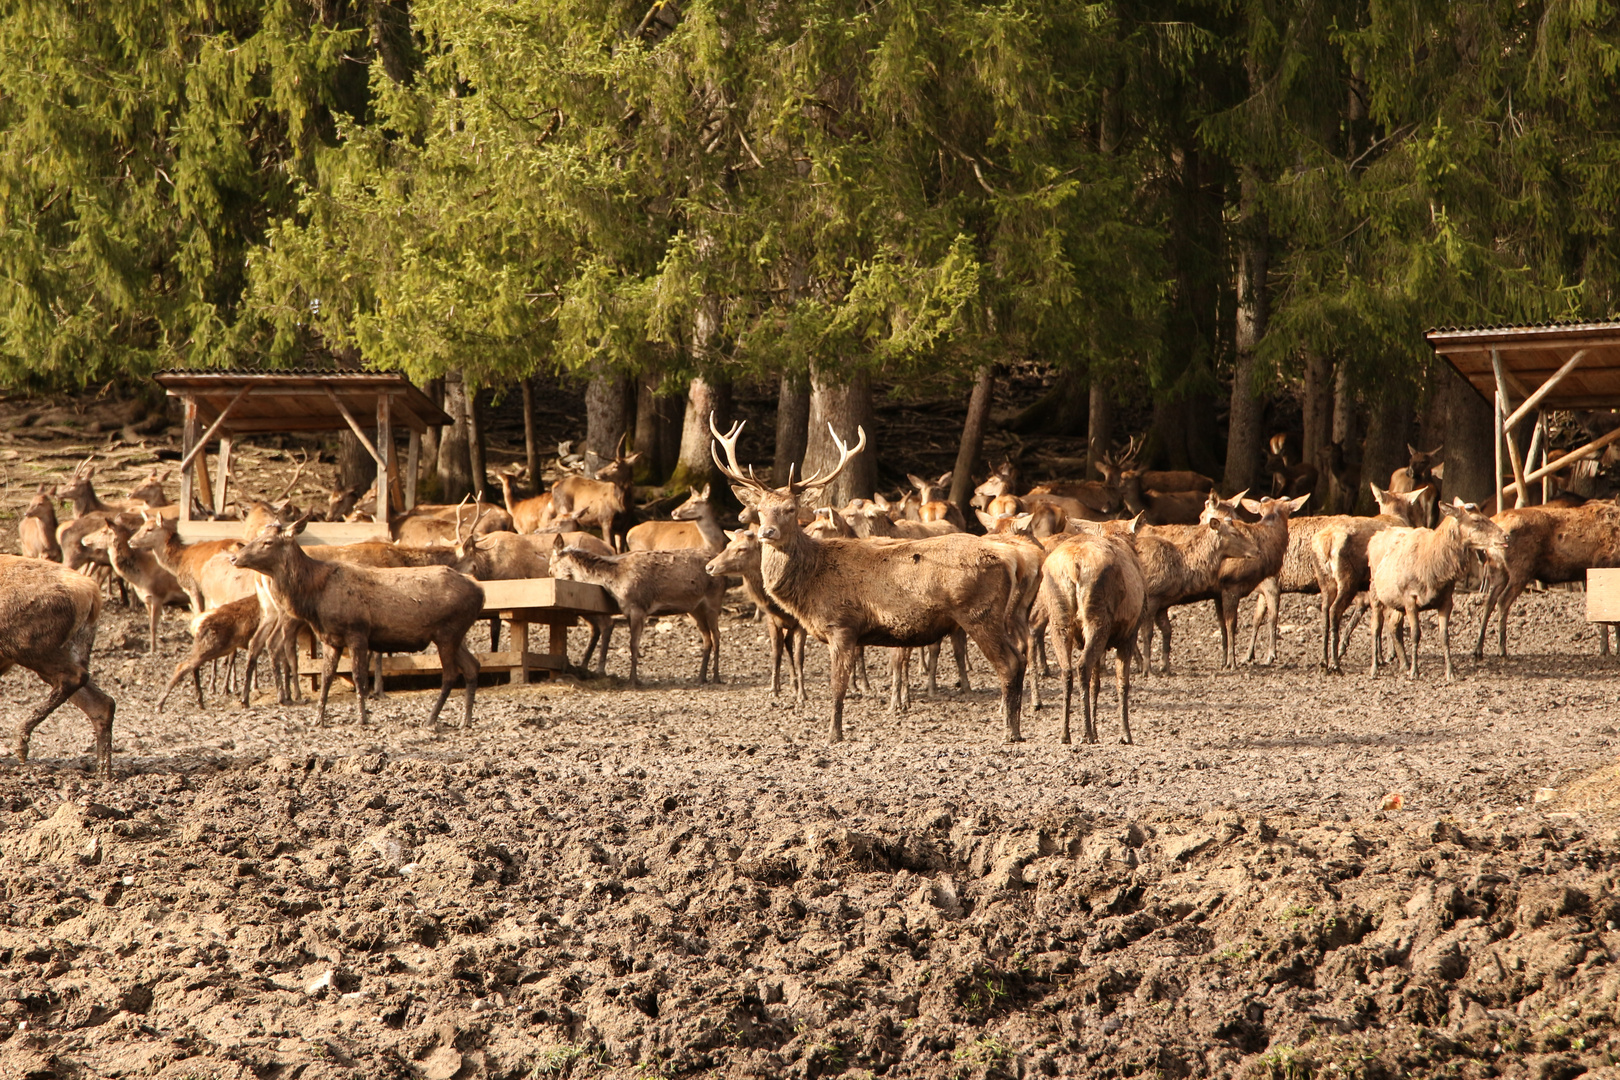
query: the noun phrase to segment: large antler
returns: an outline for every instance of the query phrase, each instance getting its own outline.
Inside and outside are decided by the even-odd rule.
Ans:
[[[309,456],[306,448],[303,452],[303,459],[297,467],[293,475],[280,495],[269,501],[273,503],[289,497],[292,493],[309,461]]]
[[[824,476],[819,472],[795,482],[790,480],[789,484],[790,490],[797,494],[807,489],[825,487],[838,477],[854,457],[865,448],[867,438],[863,427],[857,426],[858,442],[852,449],[838,436],[830,421],[828,425],[829,432],[840,453],[840,460],[834,468]]]
[[[711,456],[720,472],[733,482],[757,491],[769,491],[769,486],[759,479],[750,465],[746,473],[737,459],[736,445],[746,421],[736,421],[727,434],[721,434],[717,429],[714,412],[710,411],[709,426],[714,439],[725,452],[727,462],[722,462],[718,450],[711,444]]]

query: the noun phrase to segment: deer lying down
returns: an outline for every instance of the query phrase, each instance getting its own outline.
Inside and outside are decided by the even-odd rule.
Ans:
[[[115,710],[115,702],[97,687],[89,674],[89,662],[102,603],[100,588],[92,579],[45,560],[0,554],[0,677],[16,665],[34,671],[52,690],[43,704],[19,726],[16,741],[17,760],[26,764],[32,732],[58,707],[70,699],[90,720],[95,739],[96,773],[100,778],[111,780],[111,733]]]
[[[1129,721],[1129,669],[1144,611],[1147,583],[1133,545],[1124,537],[1082,533],[1063,541],[1045,558],[1040,594],[1057,638],[1057,654],[1063,673],[1063,744],[1071,743],[1070,721],[1074,670],[1071,653],[1078,640],[1082,650],[1080,662],[1085,742],[1097,743],[1095,719],[1101,665],[1106,649],[1114,649],[1123,743],[1132,743]]]
[[[725,534],[718,523],[711,499],[711,484],[706,484],[702,491],[690,487],[688,499],[673,510],[670,521],[645,521],[630,528],[626,534],[627,549],[631,551],[692,549],[703,551],[712,556],[726,546]]]
[[[1507,538],[1499,526],[1459,499],[1452,505],[1441,504],[1439,508],[1443,518],[1438,529],[1393,527],[1374,535],[1368,545],[1373,641],[1370,675],[1377,676],[1385,611],[1404,612],[1413,639],[1408,677],[1416,679],[1420,629],[1418,614],[1421,610],[1436,610],[1440,628],[1446,681],[1453,679],[1449,637],[1449,622],[1455,585],[1467,574],[1471,552],[1480,552],[1489,560],[1503,560]],[[1397,622],[1395,638],[1403,666],[1408,662]]]
[[[351,651],[360,722],[366,722],[366,672],[371,652],[418,652],[430,644],[437,646],[443,673],[440,693],[427,722],[435,725],[459,673],[467,683],[463,727],[470,726],[480,665],[465,647],[466,632],[481,613],[484,592],[475,582],[447,567],[376,569],[311,559],[294,540],[308,520],[302,518],[288,526],[267,528],[231,557],[233,564],[265,575],[278,608],[307,624],[325,649],[317,722],[324,725],[326,701],[343,650]]]
[[[801,704],[807,700],[803,679],[803,659],[807,634],[796,620],[768,597],[764,588],[761,569],[761,544],[756,534],[749,529],[725,532],[729,542],[726,547],[705,565],[706,572],[717,579],[733,574],[742,578],[745,592],[758,608],[766,613],[772,658],[771,690],[774,697],[780,693],[780,671],[783,654],[787,655],[796,699]]]
[[[688,614],[697,626],[703,641],[698,683],[707,682],[711,652],[715,682],[719,683],[719,620],[726,586],[724,578],[711,577],[705,570],[706,553],[694,550],[628,552],[613,556],[596,555],[579,548],[562,548],[551,555],[550,570],[552,577],[600,585],[612,595],[628,621],[630,637],[630,686],[639,687],[638,666],[641,636],[648,616]],[[611,626],[603,636],[604,657]]]

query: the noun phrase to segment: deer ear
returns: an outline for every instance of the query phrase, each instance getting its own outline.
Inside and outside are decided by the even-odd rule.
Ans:
[[[702,490],[701,499],[703,501],[709,501],[711,496],[712,484],[706,482],[704,489]]]
[[[1259,501],[1253,499],[1244,498],[1236,500],[1242,508],[1250,513],[1257,515],[1261,515],[1266,507]]]
[[[1444,479],[1444,463],[1443,462],[1433,466],[1430,471],[1432,475],[1437,479]]]
[[[926,481],[914,474],[908,472],[906,475],[908,482],[918,489],[926,485]]]
[[[1375,499],[1381,500],[1388,494],[1374,482],[1370,482],[1369,485]]]
[[[1308,502],[1310,497],[1309,492],[1290,501],[1289,504],[1291,509],[1291,513],[1296,513],[1302,510]]]
[[[731,489],[734,495],[745,508],[757,510],[758,500],[758,493],[752,489],[738,484],[731,484]]]

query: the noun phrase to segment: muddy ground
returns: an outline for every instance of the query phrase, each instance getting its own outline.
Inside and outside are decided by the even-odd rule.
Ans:
[[[632,693],[618,679],[481,690],[473,729],[425,732],[426,693],[395,693],[361,729],[349,694],[336,697],[332,726],[314,728],[312,707],[208,705],[179,692],[160,716],[151,701],[186,641],[180,612],[165,621],[162,653],[148,658],[141,618],[109,608],[96,666],[119,703],[114,783],[88,780],[88,729],[77,713],[59,712],[35,737],[33,763],[0,762],[0,1077],[319,1077],[822,1076],[1578,1076],[1620,1056],[1620,897],[1613,659],[1600,659],[1574,593],[1531,595],[1514,618],[1512,660],[1460,664],[1456,683],[1444,685],[1430,637],[1421,682],[1365,676],[1365,631],[1353,642],[1353,673],[1328,679],[1311,668],[1312,607],[1290,597],[1278,667],[1221,673],[1208,611],[1177,612],[1179,674],[1137,683],[1133,746],[1121,746],[1108,689],[1100,745],[1060,747],[1051,707],[1025,720],[1026,744],[1004,744],[987,666],[974,655],[974,691],[919,698],[909,715],[890,717],[879,694],[851,701],[847,743],[826,745],[826,651],[811,647],[809,709],[770,700],[761,630],[738,609],[725,621],[723,686],[695,688],[696,632],[669,619],[648,635],[648,687]],[[33,676],[15,672],[0,684],[0,722],[8,731],[41,695]]]

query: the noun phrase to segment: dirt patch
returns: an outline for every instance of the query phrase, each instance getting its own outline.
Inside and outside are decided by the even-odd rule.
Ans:
[[[88,732],[78,715],[62,711],[35,736],[35,764],[0,763],[0,1075],[218,1077],[859,1076],[1572,1076],[1612,1060],[1620,943],[1620,836],[1605,815],[1610,788],[1578,778],[1613,764],[1611,660],[1597,658],[1574,593],[1531,595],[1514,616],[1512,661],[1460,664],[1458,683],[1423,680],[1320,677],[1311,667],[1313,609],[1291,597],[1278,668],[1221,674],[1207,610],[1175,613],[1181,674],[1137,683],[1136,745],[1058,746],[1052,708],[1025,721],[1029,744],[1003,745],[987,666],[975,657],[973,692],[946,692],[892,718],[880,692],[851,703],[847,744],[826,746],[826,652],[811,650],[812,706],[802,713],[768,696],[762,628],[735,612],[725,621],[722,687],[696,690],[697,637],[688,623],[662,619],[647,637],[648,690],[631,693],[618,680],[483,691],[473,730],[424,732],[425,694],[393,693],[367,729],[353,725],[353,696],[337,696],[332,727],[313,728],[311,708],[196,706],[180,692],[161,716],[149,704],[186,643],[180,618],[166,621],[161,655],[148,659],[140,617],[110,607],[96,666],[119,703],[114,784],[86,779]],[[11,675],[0,717],[8,731],[40,695],[31,676]],[[1103,736],[1118,737],[1105,689]],[[1392,791],[1407,809],[1377,811]]]

